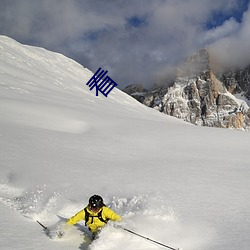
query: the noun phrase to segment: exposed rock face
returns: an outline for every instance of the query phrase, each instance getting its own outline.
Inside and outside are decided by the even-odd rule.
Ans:
[[[147,91],[148,90],[144,89],[143,85],[139,84],[132,84],[126,87],[125,88],[123,91],[128,94],[131,95],[135,93],[142,93]]]
[[[237,99],[232,93],[242,93],[245,87],[248,91],[244,91],[245,96],[249,96],[249,68],[248,71],[242,71],[225,73],[220,75],[220,80],[212,71],[209,64],[209,54],[207,50],[201,50],[196,54],[188,58],[178,70],[176,79],[171,87],[154,88],[149,91],[136,92],[139,101],[150,107],[154,108],[169,115],[179,118],[197,125],[229,128],[246,129],[250,127],[250,110],[245,101]],[[134,97],[134,92],[130,94]]]
[[[147,91],[148,90],[144,89],[143,85],[139,84],[133,84],[129,85],[123,89],[124,92],[132,96],[137,100],[138,100],[138,101],[143,103],[144,99],[145,99],[144,95],[145,95]]]
[[[232,70],[225,72],[221,74],[218,74],[218,79],[224,83],[229,92],[234,94],[241,93],[249,100],[250,100],[250,66],[249,66],[244,69],[240,69]]]

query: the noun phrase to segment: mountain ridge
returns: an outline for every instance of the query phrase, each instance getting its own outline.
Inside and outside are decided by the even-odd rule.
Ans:
[[[185,60],[176,70],[176,77],[171,85],[155,86],[149,90],[139,91],[143,88],[139,85],[131,85],[122,90],[129,94],[139,101],[147,106],[154,108],[164,113],[198,125],[216,127],[242,129],[249,129],[250,125],[250,110],[247,102],[250,95],[250,67],[243,69],[237,69],[229,71],[218,72],[213,67],[208,49],[202,49]],[[242,100],[243,97],[246,101]]]

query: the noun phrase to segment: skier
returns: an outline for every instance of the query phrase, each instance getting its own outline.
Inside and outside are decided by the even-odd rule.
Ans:
[[[71,225],[75,224],[81,220],[85,220],[85,224],[89,229],[92,233],[92,238],[94,239],[97,235],[101,228],[105,226],[105,225],[109,220],[121,222],[121,217],[112,210],[110,208],[106,207],[101,196],[97,195],[94,195],[89,198],[89,203],[86,207],[70,218],[67,222],[67,224]]]

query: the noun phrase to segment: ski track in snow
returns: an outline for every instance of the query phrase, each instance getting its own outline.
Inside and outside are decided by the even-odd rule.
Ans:
[[[16,124],[24,125],[30,127],[62,132],[77,134],[86,132],[90,130],[90,126],[87,122],[79,120],[73,119],[69,116],[62,112],[62,110],[57,108],[52,108],[47,105],[43,105],[33,104],[31,107],[30,103],[9,101],[1,102],[0,112],[8,107],[9,113],[5,115],[2,119],[10,122],[16,122]],[[20,107],[24,111],[20,114]]]

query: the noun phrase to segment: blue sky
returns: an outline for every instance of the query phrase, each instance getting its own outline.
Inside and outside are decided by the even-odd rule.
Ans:
[[[243,14],[247,11],[249,3],[249,0],[242,0],[238,1],[236,8],[232,8],[232,10],[231,11],[227,13],[226,11],[224,14],[223,9],[221,11],[220,9],[213,12],[212,11],[211,18],[207,20],[206,28],[209,29],[216,28],[217,26],[221,26],[226,21],[224,20],[228,20],[233,17],[236,21],[240,23],[242,22]]]
[[[43,47],[50,50],[62,53],[76,60],[94,72],[100,67],[109,71],[108,75],[117,82],[120,89],[131,83],[141,83],[148,87],[154,83],[167,79],[169,74],[183,59],[202,48],[210,48],[217,61],[226,64],[245,64],[250,63],[249,55],[250,47],[250,19],[249,0],[143,0],[46,0],[42,1],[24,0],[0,0],[0,34],[9,36],[20,42]]]

